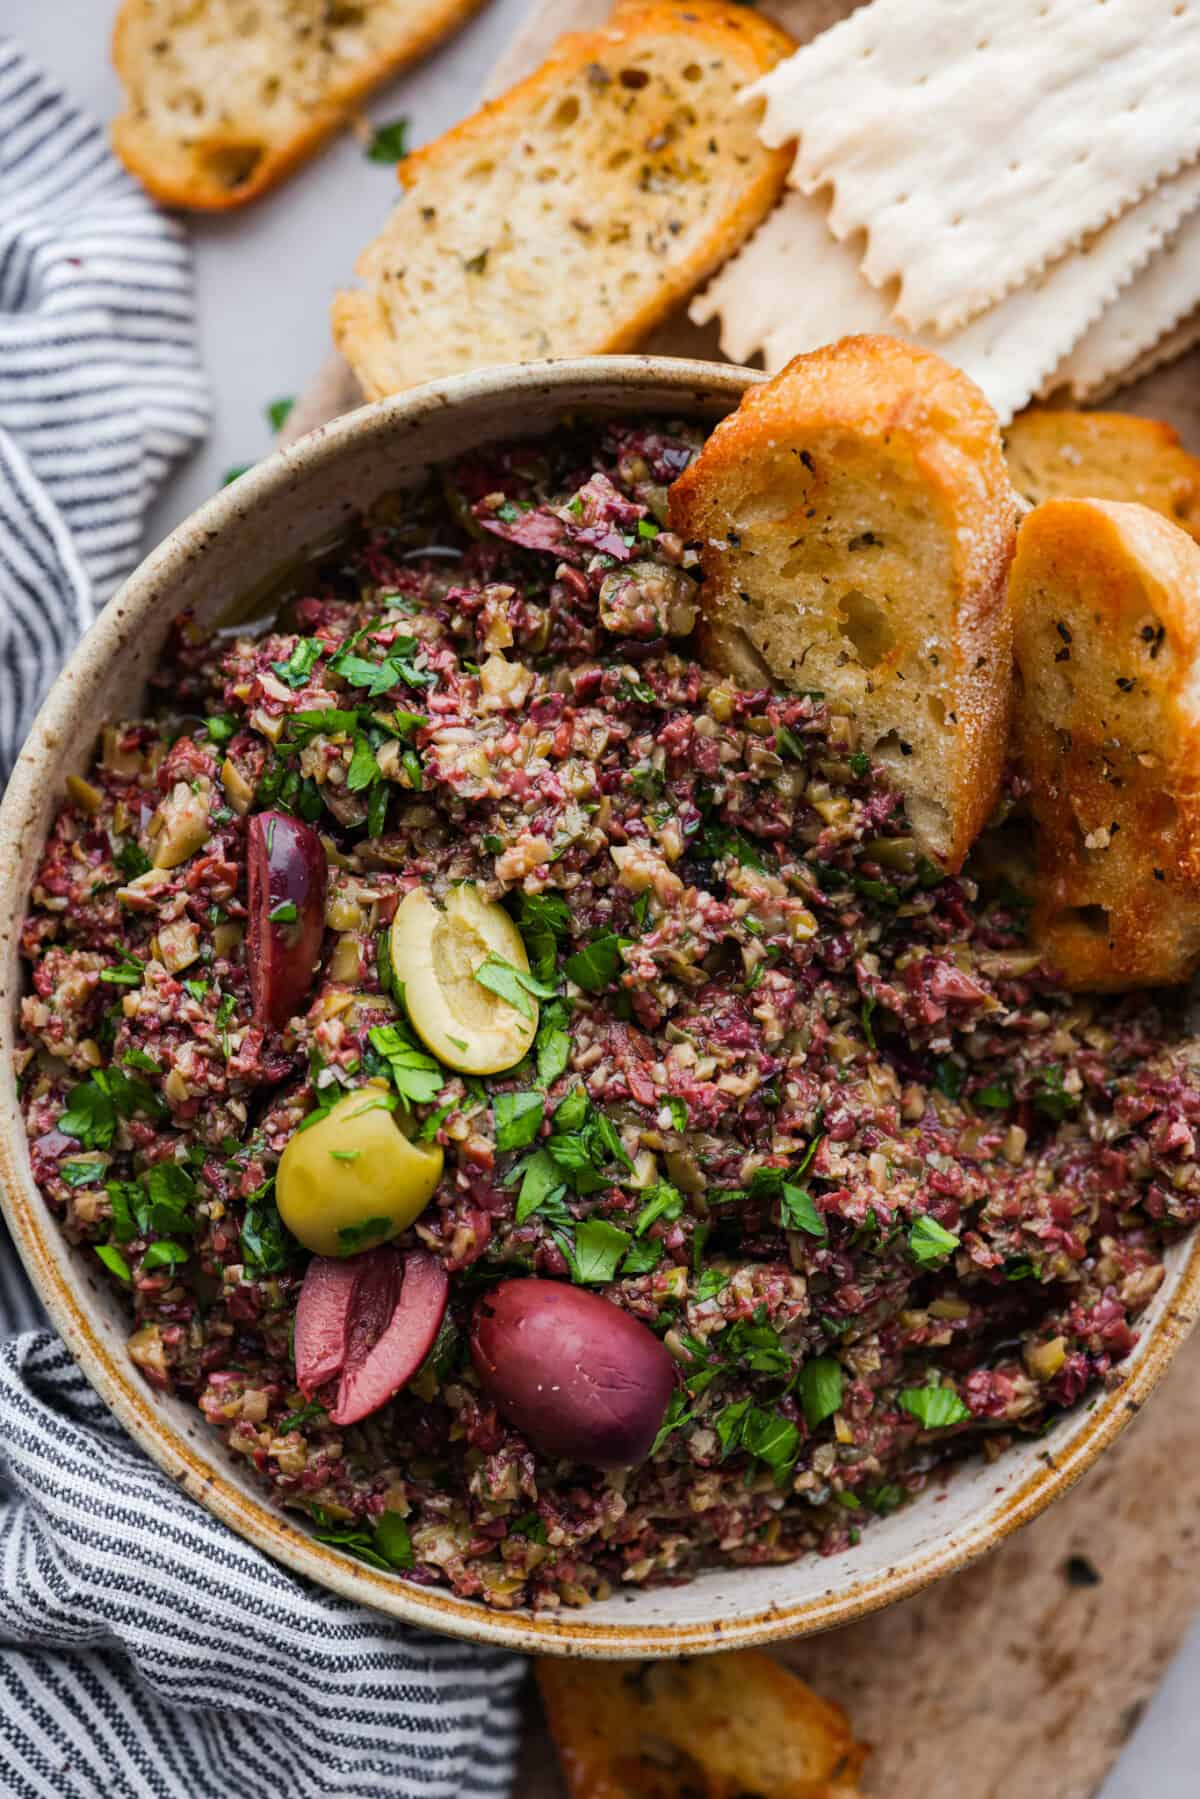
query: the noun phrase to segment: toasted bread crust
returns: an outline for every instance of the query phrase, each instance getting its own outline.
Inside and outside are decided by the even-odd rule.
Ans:
[[[1131,414],[1034,408],[1016,417],[1004,432],[1005,453],[1015,489],[1034,505],[1051,498],[1091,497],[1141,503],[1168,517],[1200,542],[1200,459],[1187,453],[1171,426]]]
[[[797,357],[775,378],[750,390],[671,491],[672,527],[701,546],[706,653],[737,675],[736,637],[743,633],[779,680],[820,689],[864,731],[863,747],[890,766],[923,846],[952,869],[958,867],[994,804],[1004,764],[1011,700],[1011,625],[1006,582],[1015,533],[1015,509],[994,414],[975,384],[934,355],[885,337],[858,337]]]
[[[1110,990],[1184,982],[1200,965],[1200,552],[1183,530],[1142,505],[1092,499],[1050,500],[1035,509],[1021,525],[1012,579],[1018,688],[1014,746],[1029,783],[1036,832],[1033,933],[1047,960],[1071,990]]]
[[[316,99],[304,101],[304,119],[282,137],[271,141],[266,119],[230,119],[195,143],[154,126],[143,94],[146,75],[153,69],[157,42],[163,36],[162,0],[123,0],[113,27],[112,60],[124,92],[124,109],[111,124],[111,142],[122,162],[154,198],[167,205],[202,211],[224,211],[241,207],[281,181],[352,117],[359,103],[395,73],[424,55],[477,10],[484,0],[426,0],[411,9],[417,16],[400,21],[383,50],[362,62],[345,66]]]
[[[539,1687],[571,1799],[679,1799],[702,1792],[706,1799],[730,1799],[753,1792],[765,1799],[856,1799],[865,1751],[853,1738],[846,1715],[761,1651],[746,1650],[678,1662],[629,1662],[583,1663],[543,1659],[536,1664]]]
[[[731,71],[741,87],[771,67],[794,46],[785,33],[757,13],[724,0],[651,0],[650,4],[622,6],[602,32],[567,34],[539,70],[398,166],[409,199],[356,264],[363,287],[337,295],[332,307],[333,336],[371,399],[418,381],[491,361],[623,351],[634,347],[744,241],[781,193],[792,152],[764,150],[754,137],[753,112],[733,104]],[[588,238],[596,218],[614,228],[611,209],[630,178],[620,168],[668,170],[681,132],[695,130],[707,83],[720,91],[704,133],[717,146],[729,187],[713,217],[703,216],[703,185],[680,187],[681,251],[650,217],[651,198],[641,197],[642,214],[590,251],[599,281],[613,269],[612,296],[600,319],[580,319],[570,288],[538,287],[536,316],[525,317],[531,252],[563,261]],[[485,164],[498,182],[518,166],[526,183],[533,151],[552,166],[533,243],[527,231],[521,264],[485,259],[474,288],[461,282],[462,244],[444,222]],[[583,119],[603,91],[614,97],[601,154],[574,154],[567,182],[552,168],[564,145],[549,140],[546,109],[574,108]],[[423,233],[434,233],[443,253],[430,290],[407,297],[404,283]],[[657,43],[665,64],[667,47],[679,46],[671,69],[650,68],[649,82],[622,87],[621,55],[648,52]],[[438,339],[439,312],[448,327],[459,318],[459,343],[447,328]],[[477,306],[470,332],[462,325],[481,294],[492,304]],[[703,229],[689,227],[689,204],[703,220]],[[691,126],[677,126],[694,101]],[[652,122],[657,105],[665,131]]]

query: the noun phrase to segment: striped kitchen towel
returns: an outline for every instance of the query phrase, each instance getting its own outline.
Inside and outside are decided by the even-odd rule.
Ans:
[[[100,126],[79,112],[10,41],[0,37],[0,780],[6,778],[50,679],[96,610],[139,559],[146,512],[172,462],[202,439],[208,424],[208,388],[197,356],[189,249],[181,228],[157,210],[111,155]]]
[[[414,1633],[295,1579],[186,1498],[124,1435],[49,1329],[0,1226],[0,1793],[24,1799],[351,1799],[445,1799],[508,1792],[515,1750],[518,1658]],[[152,206],[109,155],[100,128],[81,115],[11,44],[0,38],[0,776],[6,776],[46,685],[96,608],[137,560],[146,509],[172,460],[204,434],[208,397],[196,354],[188,249],[181,230]]]

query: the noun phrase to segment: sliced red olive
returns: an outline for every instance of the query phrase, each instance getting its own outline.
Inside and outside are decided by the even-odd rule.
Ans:
[[[279,1029],[302,1007],[312,987],[323,940],[328,869],[324,848],[317,833],[302,821],[280,812],[264,812],[250,817],[247,829],[248,906],[248,962],[255,1021],[269,1029]]]
[[[403,1255],[388,1244],[349,1259],[314,1258],[308,1268],[297,1308],[294,1347],[298,1386],[308,1397],[337,1377],[337,1396],[329,1408],[330,1420],[337,1425],[354,1424],[388,1402],[415,1374],[432,1348],[446,1310],[450,1282],[439,1257],[420,1250]]]
[[[646,1458],[664,1418],[674,1387],[673,1362],[667,1350],[646,1326],[599,1295],[561,1282],[533,1278],[507,1280],[483,1295],[476,1306],[471,1337],[471,1355],[481,1382],[507,1420],[541,1452],[603,1467],[630,1466]]]
[[[294,1354],[298,1383],[307,1397],[339,1373],[346,1359],[346,1348],[354,1287],[359,1275],[356,1259],[336,1259],[315,1257],[309,1265],[297,1304],[294,1333]]]

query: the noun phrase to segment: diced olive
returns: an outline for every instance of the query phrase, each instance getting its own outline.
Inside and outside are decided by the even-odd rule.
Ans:
[[[523,941],[508,913],[498,904],[485,900],[472,883],[453,888],[441,909],[423,888],[412,889],[398,908],[391,928],[390,949],[395,976],[403,985],[405,1002],[413,1027],[429,1049],[448,1067],[470,1074],[496,1074],[519,1063],[537,1035],[537,1001],[517,984],[520,1003],[513,1003],[476,976],[490,956],[498,984],[504,985],[505,970],[528,974],[529,964]]]
[[[916,873],[919,858],[915,842],[911,836],[900,836],[895,838],[875,838],[864,843],[862,847],[863,858],[877,862],[880,866],[902,873]]]
[[[98,812],[103,804],[103,793],[91,783],[79,776],[72,774],[67,776],[65,784],[69,797],[83,810],[90,814]]]
[[[376,1086],[365,1086],[343,1096],[319,1122],[292,1135],[280,1159],[276,1183],[277,1208],[285,1225],[302,1244],[322,1257],[345,1256],[392,1239],[408,1227],[427,1205],[442,1174],[443,1152],[439,1146],[414,1143],[402,1130],[392,1096]]]
[[[189,859],[208,839],[211,783],[200,777],[193,786],[183,781],[177,782],[158,808],[149,824],[148,833],[153,845],[152,862],[155,869],[173,869]]]
[[[601,584],[598,603],[600,620],[606,629],[615,634],[646,638],[662,635],[687,635],[695,624],[697,591],[695,582],[683,571],[648,560],[635,562],[606,574]]]

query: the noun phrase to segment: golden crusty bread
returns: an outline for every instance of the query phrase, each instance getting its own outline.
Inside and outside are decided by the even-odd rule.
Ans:
[[[169,205],[200,209],[224,209],[241,205],[280,180],[350,116],[359,101],[403,65],[417,58],[476,9],[482,0],[278,0],[123,0],[114,29],[113,58],[126,103],[112,127],[112,143],[123,162],[153,195]]]
[[[750,390],[670,491],[671,525],[702,550],[702,653],[737,678],[753,679],[753,653],[777,680],[796,688],[821,690],[834,708],[855,719],[863,749],[891,772],[922,848],[949,868],[957,868],[993,806],[1004,764],[1011,702],[1011,622],[1005,589],[1015,533],[1015,501],[1006,472],[995,415],[974,383],[936,356],[885,337],[855,337],[798,357],[771,380]]]
[[[1181,446],[1178,434],[1167,424],[1128,414],[1032,408],[1014,419],[1004,432],[1004,448],[1016,492],[1035,504],[1050,498],[1090,497],[1139,502],[1171,519],[1200,541],[1200,461]]]
[[[1035,832],[1034,937],[1069,989],[1109,990],[1181,982],[1200,965],[1200,548],[1185,532],[1142,505],[1093,499],[1068,499],[1043,502],[1021,524],[1011,582],[1018,677],[1014,747],[1030,785]]]
[[[406,197],[356,265],[363,287],[337,295],[333,308],[334,336],[369,398],[379,397],[426,379],[492,363],[630,349],[743,242],[779,196],[792,152],[767,150],[756,140],[757,106],[738,106],[737,92],[791,51],[791,39],[749,8],[716,0],[660,0],[638,7],[626,5],[602,31],[563,37],[542,69],[398,166]]]
[[[678,1662],[577,1662],[543,1659],[536,1664],[539,1686],[570,1799],[735,1799],[751,1793],[765,1799],[856,1799],[866,1750],[856,1742],[843,1709],[820,1698],[799,1679],[762,1652],[746,1650]]]

